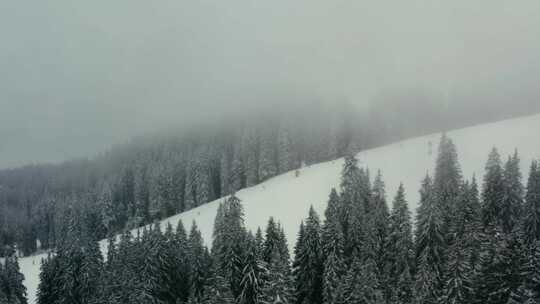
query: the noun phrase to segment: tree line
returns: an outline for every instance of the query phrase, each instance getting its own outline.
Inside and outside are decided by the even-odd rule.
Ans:
[[[455,146],[448,137],[442,136],[433,177],[427,175],[421,184],[420,201],[414,223],[405,198],[405,188],[400,186],[392,201],[391,208],[387,206],[384,182],[379,172],[371,183],[369,170],[359,167],[355,158],[349,154],[345,159],[339,190],[331,190],[322,222],[314,208],[310,209],[307,218],[301,223],[291,260],[283,227],[271,217],[264,232],[259,228],[254,234],[245,228],[242,204],[234,194],[218,206],[211,249],[207,248],[195,223],[188,233],[180,221],[174,231],[170,224],[162,231],[158,223],[136,233],[124,232],[119,239],[109,237],[107,257],[103,259],[92,230],[78,221],[77,210],[71,207],[66,215],[63,242],[43,263],[38,298],[38,304],[75,303],[227,303],[250,304],[291,303],[300,304],[383,303],[462,303],[495,304],[540,302],[540,171],[537,161],[532,162],[526,188],[522,183],[518,153],[513,153],[504,163],[495,148],[489,153],[481,194],[475,176],[466,181],[462,176]]]

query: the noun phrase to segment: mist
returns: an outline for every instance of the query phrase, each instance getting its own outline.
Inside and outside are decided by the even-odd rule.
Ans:
[[[50,1],[4,0],[0,5],[0,168],[11,167],[33,162],[55,162],[75,157],[91,156],[133,136],[173,126],[183,126],[221,118],[232,113],[249,113],[276,103],[280,108],[297,101],[315,100],[331,103],[344,99],[363,108],[391,97],[408,103],[411,98],[399,98],[412,88],[436,96],[441,105],[458,102],[468,106],[494,107],[511,110],[517,102],[533,109],[538,107],[540,68],[540,4],[536,1],[381,1],[316,0],[236,1],[154,1],[129,0],[76,2],[66,0]]]

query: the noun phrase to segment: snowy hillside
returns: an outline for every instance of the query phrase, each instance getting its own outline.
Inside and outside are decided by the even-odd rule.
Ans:
[[[253,230],[266,223],[269,216],[273,216],[283,224],[291,249],[293,248],[299,223],[307,214],[309,208],[312,204],[321,215],[326,205],[328,195],[332,187],[338,187],[343,159],[314,165],[301,169],[298,177],[292,172],[278,176],[256,186],[241,191],[236,194],[243,202],[245,210],[246,226]],[[464,178],[470,178],[474,173],[481,181],[484,171],[484,165],[491,147],[496,146],[503,157],[511,153],[517,148],[521,159],[522,174],[525,178],[528,174],[528,168],[532,159],[540,157],[540,138],[537,133],[540,128],[540,115],[526,117],[477,126],[448,132],[449,137],[456,143]],[[387,198],[390,203],[401,181],[404,185],[407,199],[412,211],[416,208],[419,197],[418,191],[422,177],[433,170],[440,133],[404,141],[359,153],[357,157],[361,165],[369,168],[373,174],[380,169],[386,184]],[[186,226],[190,226],[192,221],[196,221],[208,245],[211,241],[213,220],[220,199],[187,212],[172,217],[162,222],[171,222],[174,226],[180,218]],[[39,273],[40,261],[43,255],[20,259],[21,269],[26,278],[25,284],[28,289],[29,303],[35,303],[35,295],[39,281]],[[105,241],[101,246],[105,251]]]

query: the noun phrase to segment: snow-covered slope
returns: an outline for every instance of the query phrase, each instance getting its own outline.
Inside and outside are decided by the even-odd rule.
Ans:
[[[298,177],[292,172],[278,176],[258,185],[238,192],[237,196],[243,201],[247,228],[254,230],[266,224],[268,217],[273,216],[282,223],[288,238],[290,249],[294,246],[297,230],[302,219],[307,215],[311,204],[322,215],[331,188],[339,186],[339,178],[343,160],[337,160],[302,168]],[[447,133],[456,144],[464,177],[469,178],[474,174],[481,180],[487,156],[492,147],[496,146],[503,157],[517,149],[521,157],[521,165],[524,178],[528,177],[528,167],[532,159],[540,158],[540,115],[535,115],[451,131]],[[440,133],[412,139],[359,153],[357,157],[361,165],[370,168],[372,174],[380,169],[386,184],[388,202],[391,202],[400,182],[404,183],[407,199],[412,210],[416,209],[419,198],[418,190],[423,177],[433,170]],[[163,227],[168,221],[174,225],[181,219],[186,226],[190,226],[192,222],[196,221],[207,244],[211,242],[212,228],[217,206],[221,199],[172,217],[163,221]],[[21,269],[26,278],[25,283],[28,290],[29,302],[34,304],[39,278],[40,261],[43,255],[20,259]],[[102,250],[106,251],[106,243],[102,242]]]

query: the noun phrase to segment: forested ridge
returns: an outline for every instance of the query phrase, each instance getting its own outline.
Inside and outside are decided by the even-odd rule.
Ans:
[[[38,298],[39,304],[68,303],[290,303],[307,304],[352,303],[538,303],[540,299],[540,169],[536,160],[532,162],[526,184],[522,181],[517,151],[503,160],[495,148],[489,154],[481,183],[476,177],[464,178],[457,160],[457,151],[451,140],[443,135],[433,175],[427,174],[420,187],[420,203],[413,221],[406,199],[405,190],[401,185],[388,208],[383,177],[379,171],[372,180],[369,170],[360,168],[352,155],[346,154],[339,189],[330,191],[323,221],[313,208],[300,226],[296,240],[287,240],[278,219],[270,218],[264,230],[246,231],[242,203],[234,194],[220,204],[215,220],[212,247],[206,248],[195,221],[187,232],[181,221],[174,232],[172,226],[162,227],[157,223],[134,234],[125,231],[120,238],[109,238],[109,248],[106,259],[101,255],[94,230],[85,220],[84,212],[69,205],[62,227],[62,243],[43,261]],[[294,256],[289,255],[287,241],[295,241]]]
[[[83,210],[100,238],[149,223],[195,207],[301,166],[338,158],[349,152],[356,152],[402,138],[470,124],[470,117],[461,118],[459,107],[441,109],[432,105],[424,98],[419,98],[422,110],[413,107],[399,108],[399,118],[380,107],[374,107],[366,112],[346,104],[331,107],[311,104],[272,111],[268,109],[259,115],[227,117],[226,121],[204,122],[186,129],[156,133],[135,138],[127,143],[118,145],[106,152],[91,159],[69,161],[56,165],[31,165],[20,168],[0,171],[0,257],[15,247],[22,255],[29,255],[39,249],[46,250],[59,245],[60,223],[69,204]]]

